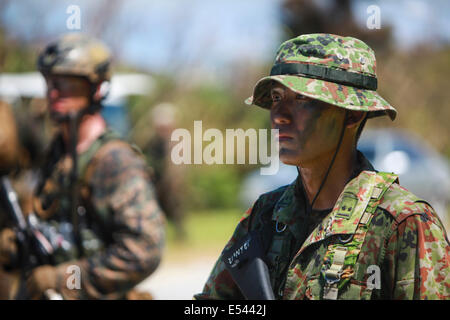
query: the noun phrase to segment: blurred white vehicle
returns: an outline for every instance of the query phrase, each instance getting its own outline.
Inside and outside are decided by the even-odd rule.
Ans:
[[[110,83],[109,93],[104,102],[104,107],[102,110],[102,114],[109,126],[113,128],[122,135],[126,136],[130,128],[130,126],[127,109],[128,97],[135,95],[148,95],[152,93],[154,89],[154,81],[152,77],[146,74],[134,73],[117,73],[112,76]],[[39,72],[31,72],[29,73],[4,73],[0,74],[0,100],[4,100],[12,104],[18,99],[23,98],[45,98],[46,92],[45,80]]]

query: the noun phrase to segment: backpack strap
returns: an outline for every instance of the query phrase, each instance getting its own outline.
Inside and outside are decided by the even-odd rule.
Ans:
[[[370,185],[364,186],[372,189],[367,205],[364,209],[357,212],[353,212],[351,220],[358,224],[355,232],[345,239],[339,236],[339,242],[330,244],[326,253],[321,273],[325,283],[323,293],[323,299],[335,300],[338,296],[338,292],[350,281],[355,272],[355,266],[371,221],[374,213],[385,193],[393,183],[397,181],[398,177],[394,174],[382,172],[378,172],[371,181]],[[369,291],[364,298],[369,299],[372,291]],[[336,204],[340,207],[346,204]]]
[[[92,176],[94,170],[100,159],[101,159],[111,150],[118,146],[122,146],[127,148],[131,148],[137,155],[142,155],[142,152],[138,146],[129,142],[125,140],[119,135],[114,131],[109,129],[95,141],[92,144],[88,150],[79,156],[78,165],[79,183],[83,185],[83,184],[87,184]]]
[[[90,181],[86,178],[86,174],[94,159],[99,158],[99,151],[102,149],[112,141],[121,141],[120,136],[115,133],[115,132],[111,130],[107,130],[106,132],[93,142],[89,148],[83,154],[79,155],[78,162],[78,176],[80,181],[83,182]],[[103,151],[101,155],[104,155]]]
[[[254,226],[260,234],[263,241],[264,254],[263,259],[268,266],[271,277],[271,284],[276,296],[281,297],[280,289],[283,287],[285,280],[282,276],[285,270],[289,265],[291,259],[290,252],[294,236],[287,223],[280,222],[274,216],[276,211],[278,214],[282,210],[291,210],[296,211],[292,204],[293,196],[293,184],[279,188],[264,200],[258,210],[256,210],[259,214],[255,217]]]
[[[273,206],[264,209],[260,214],[256,215],[252,213],[249,218],[249,231],[255,231],[259,233],[262,241],[262,250],[264,255],[263,260],[267,263],[266,255],[272,241],[274,235],[275,225],[271,218],[272,218],[272,214]],[[255,213],[258,213],[257,209]]]

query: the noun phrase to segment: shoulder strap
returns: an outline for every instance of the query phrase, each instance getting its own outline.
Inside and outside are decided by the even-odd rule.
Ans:
[[[372,189],[369,201],[364,210],[357,212],[353,219],[358,225],[355,232],[350,238],[344,239],[339,238],[341,242],[330,244],[326,253],[322,270],[322,275],[325,281],[324,292],[323,299],[337,300],[338,292],[349,282],[355,271],[355,266],[373,215],[383,196],[392,184],[398,179],[397,175],[384,172],[377,172],[371,186],[366,186]],[[370,298],[370,291],[364,298]]]
[[[142,155],[142,152],[138,146],[129,142],[125,140],[119,135],[114,131],[109,128],[106,132],[95,141],[92,144],[87,151],[80,155],[78,162],[79,162],[78,167],[79,179],[81,183],[88,182],[90,178],[96,163],[106,154],[112,149],[118,146],[123,146],[132,149],[137,155]]]
[[[93,159],[97,157],[98,151],[111,141],[116,140],[120,141],[122,139],[115,132],[111,130],[107,130],[107,131],[94,141],[88,149],[84,153],[79,156],[78,163],[78,176],[80,180],[85,180],[86,171]]]
[[[127,142],[114,132],[110,130],[101,137],[95,141],[89,150],[85,152],[79,162],[79,182],[82,187],[81,193],[83,198],[87,199],[89,196],[89,188],[86,188],[97,166],[97,165],[104,156],[113,149],[119,146],[130,149],[139,156],[143,155],[141,150],[137,145]],[[152,176],[152,172],[150,168],[147,168],[150,176]]]
[[[268,250],[274,234],[274,223],[271,218],[272,218],[272,213],[275,202],[274,205],[265,207],[265,209],[260,212],[255,212],[255,215],[252,213],[249,218],[249,232],[258,232],[262,241],[262,250],[265,256]]]

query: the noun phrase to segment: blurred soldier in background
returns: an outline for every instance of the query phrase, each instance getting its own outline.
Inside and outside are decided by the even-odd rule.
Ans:
[[[282,2],[280,15],[281,21],[286,28],[288,39],[298,34],[317,33],[331,33],[344,36],[352,36],[363,41],[376,50],[378,55],[388,49],[393,43],[393,35],[392,28],[387,21],[383,21],[383,28],[377,29],[369,29],[365,26],[359,25],[352,9],[353,0],[334,0],[320,1],[298,0],[283,0]]]
[[[19,145],[18,167],[11,176],[11,182],[19,198],[19,202],[24,212],[27,213],[33,211],[33,199],[32,195],[39,179],[38,174],[39,170],[42,166],[45,159],[45,152],[51,141],[56,129],[57,129],[47,114],[47,101],[43,98],[33,98],[28,101],[28,99],[21,99],[20,103],[14,105],[14,113],[17,126]]]
[[[0,100],[0,176],[6,176],[12,171],[17,168],[19,150],[17,129],[15,119],[12,111],[10,105]],[[7,218],[1,205],[0,214],[0,267],[10,263],[12,256],[17,250],[17,246],[15,240],[14,230],[8,224]],[[9,297],[8,289],[13,285],[14,278],[7,275],[1,267],[0,270],[0,299],[4,299]]]
[[[153,170],[153,176],[158,200],[162,209],[169,220],[173,222],[176,234],[176,239],[180,240],[184,240],[186,236],[184,224],[184,218],[185,212],[183,206],[183,184],[184,180],[181,166],[174,165],[171,159],[171,137],[172,131],[176,128],[175,124],[176,110],[172,104],[168,103],[161,103],[153,108],[151,115],[154,133],[143,149]]]
[[[13,298],[19,284],[20,272],[5,272],[5,268],[14,264],[18,265],[18,252],[20,244],[16,242],[17,225],[11,215],[12,202],[7,198],[7,190],[3,188],[5,183],[10,185],[16,199],[16,203],[26,218],[26,214],[33,211],[33,192],[38,180],[37,170],[41,167],[45,152],[44,151],[50,140],[53,127],[46,116],[46,100],[34,98],[27,103],[23,99],[13,102],[14,107],[12,108],[4,102],[0,102],[1,115],[0,120],[2,127],[0,135],[2,137],[1,148],[8,156],[2,156],[3,164],[7,162],[12,164],[1,170],[0,205],[0,299],[6,299]],[[14,163],[10,163],[11,155],[13,155]],[[28,241],[24,239],[23,244]]]
[[[280,160],[287,164],[297,166],[299,174],[293,183],[262,195],[243,217],[213,270],[198,299],[233,299],[261,297],[268,299],[450,299],[450,247],[443,224],[430,205],[401,186],[396,174],[376,171],[362,153],[357,150],[357,142],[367,119],[387,114],[394,121],[397,111],[377,93],[376,63],[373,50],[359,39],[329,34],[305,34],[284,42],[279,49],[270,75],[257,83],[252,96],[245,102],[269,109],[272,127],[279,130]],[[269,289],[265,295],[252,289],[259,288]]]
[[[108,128],[100,113],[102,99],[106,97],[110,78],[110,55],[108,49],[100,42],[87,36],[79,34],[70,34],[47,46],[38,58],[38,68],[45,78],[47,85],[48,110],[51,118],[59,129],[50,146],[45,162],[40,171],[40,179],[34,195],[33,206],[35,214],[30,215],[33,226],[45,240],[48,256],[43,265],[39,265],[26,272],[26,280],[15,296],[37,299],[44,298],[47,293],[56,292],[66,299],[104,299],[149,298],[133,291],[134,286],[154,272],[160,262],[165,236],[163,214],[158,205],[145,162],[137,148],[124,141]],[[25,267],[10,265],[10,269]]]

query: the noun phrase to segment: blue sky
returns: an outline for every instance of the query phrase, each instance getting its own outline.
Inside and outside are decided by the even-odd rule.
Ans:
[[[200,63],[210,65],[217,63],[225,65],[243,55],[253,54],[255,60],[264,60],[271,59],[280,35],[278,24],[278,1],[270,0],[229,0],[225,1],[187,0],[154,1],[129,0],[121,2],[118,14],[113,17],[114,24],[101,31],[102,38],[113,47],[119,57],[138,65],[152,69],[174,64]],[[36,42],[36,38],[54,38],[68,31],[66,25],[66,20],[69,16],[65,11],[68,5],[76,4],[81,8],[81,32],[92,33],[95,28],[92,22],[97,20],[92,15],[97,11],[94,2],[86,0],[53,1],[45,0],[36,1],[22,0],[12,1],[0,15],[11,36],[31,42]]]
[[[118,10],[111,21],[115,22],[98,29],[96,22],[108,11],[104,4],[110,5],[112,1],[66,0],[59,1],[43,0],[10,0],[1,14],[0,18],[7,31],[9,36],[39,46],[45,42],[67,32],[66,21],[68,17],[66,10],[69,5],[78,5],[81,10],[81,31],[100,34],[106,43],[112,46],[116,56],[127,63],[153,71],[162,71],[166,68],[174,68],[185,66],[220,72],[220,68],[225,68],[235,61],[251,59],[256,62],[271,61],[280,42],[282,31],[279,21],[279,8],[281,0],[154,0],[138,0],[116,1]],[[394,33],[400,47],[407,48],[412,44],[428,39],[450,42],[450,1],[442,0],[427,1],[423,0],[380,0],[378,1],[354,1],[354,10],[357,20],[364,26],[368,16],[366,10],[369,5],[374,4],[380,6],[382,26],[387,23],[394,25]],[[315,0],[319,4],[325,6],[330,2],[327,0]]]

